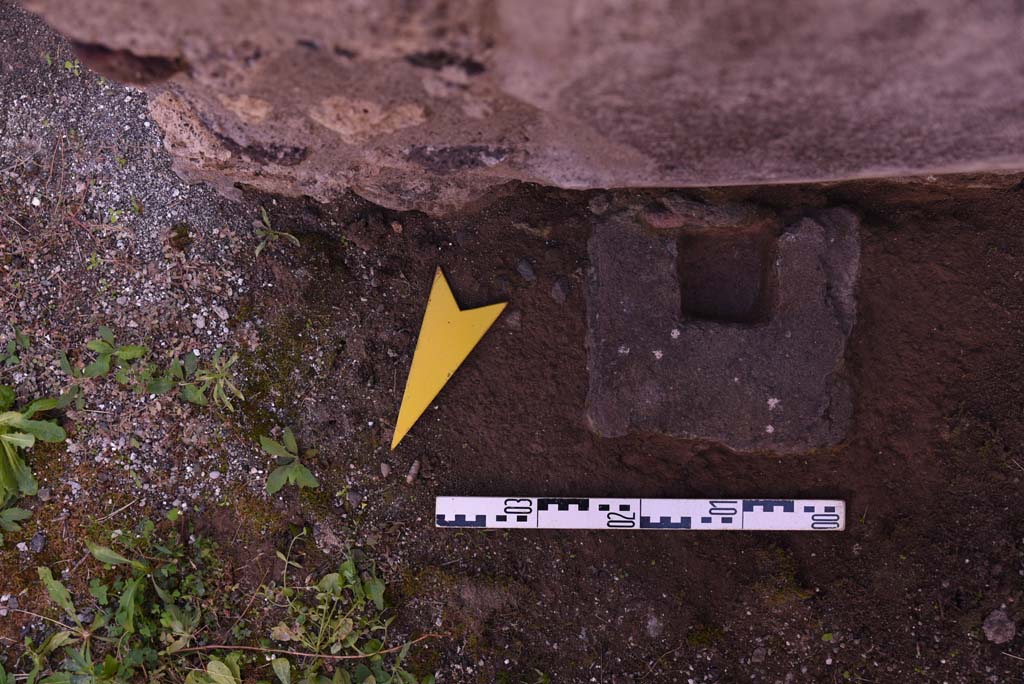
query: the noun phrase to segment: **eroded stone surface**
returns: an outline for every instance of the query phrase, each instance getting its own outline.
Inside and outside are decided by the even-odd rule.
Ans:
[[[834,444],[843,439],[852,413],[851,392],[842,372],[845,345],[856,318],[855,290],[859,266],[858,220],[851,212],[831,208],[784,228],[760,220],[737,226],[713,225],[671,234],[646,227],[632,210],[612,216],[595,225],[589,245],[591,264],[587,295],[589,373],[588,418],[595,432],[612,438],[634,430],[715,441],[737,450],[799,452]]]
[[[330,1],[326,0],[183,0],[142,4],[128,0],[28,0],[24,3],[78,43],[84,61],[115,78],[142,84],[153,94],[150,111],[165,131],[178,171],[231,193],[237,181],[271,192],[330,199],[349,189],[388,207],[442,213],[458,208],[513,178],[567,188],[704,186],[1021,168],[1024,154],[1024,51],[1019,49],[1024,15],[1015,3],[938,3],[927,0],[873,0],[864,3],[667,0],[419,0]]]

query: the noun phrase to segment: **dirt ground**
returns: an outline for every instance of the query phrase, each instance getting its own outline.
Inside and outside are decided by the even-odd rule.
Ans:
[[[13,384],[22,399],[64,389],[56,358],[60,350],[81,350],[100,324],[163,353],[197,348],[204,359],[220,346],[241,354],[236,374],[246,398],[235,412],[206,410],[99,382],[86,386],[86,407],[66,414],[68,449],[33,454],[32,464],[49,498],[21,501],[35,516],[0,549],[0,594],[19,596],[23,609],[46,613],[34,568],[44,563],[87,574],[82,541],[180,506],[226,551],[239,596],[249,596],[275,565],[274,552],[305,524],[318,540],[309,563],[327,567],[350,545],[367,550],[390,578],[400,637],[440,630],[449,636],[416,646],[411,660],[443,682],[534,682],[542,671],[553,682],[1016,682],[1024,680],[1024,636],[1000,645],[988,642],[981,624],[997,608],[1024,619],[1024,373],[1024,187],[1014,175],[860,181],[830,185],[691,190],[694,199],[751,201],[795,217],[810,207],[846,206],[863,220],[858,316],[845,360],[857,401],[849,439],[834,449],[794,456],[734,453],[713,444],[641,435],[602,440],[583,421],[587,383],[583,284],[593,200],[617,206],[651,201],[658,191],[572,192],[512,184],[485,204],[444,220],[381,209],[353,196],[328,205],[249,192],[238,205],[176,177],[145,110],[145,94],[105,82],[74,64],[69,48],[31,16],[0,2],[0,305],[5,325],[25,330],[35,342],[17,366],[0,368],[0,384]],[[673,497],[799,497],[847,499],[849,517],[845,533],[479,532],[433,528],[433,496],[502,494]],[[508,300],[506,312],[395,453],[387,448],[435,267],[443,267],[463,307]],[[323,485],[315,494],[264,494],[268,460],[255,438],[287,425],[319,454],[308,463]],[[0,618],[0,662],[12,667],[24,636],[46,631],[37,619],[14,613]],[[299,248],[279,239],[255,257],[261,206],[275,229],[295,234]],[[571,284],[564,303],[551,293],[559,277]],[[516,268],[530,259],[537,279],[527,281]],[[413,485],[404,478],[415,460],[422,466]],[[46,542],[38,552],[27,546],[41,532]]]

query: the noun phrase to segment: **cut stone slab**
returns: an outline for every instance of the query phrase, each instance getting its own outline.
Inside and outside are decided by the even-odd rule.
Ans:
[[[843,373],[844,348],[856,319],[856,289],[860,253],[857,217],[847,210],[829,208],[782,229],[766,219],[729,227],[709,222],[674,231],[654,230],[632,211],[610,216],[595,226],[588,246],[591,263],[587,289],[589,393],[587,417],[593,431],[607,438],[642,432],[713,441],[739,451],[801,452],[832,445],[844,439],[852,412],[852,394]]]
[[[1021,169],[1024,155],[1024,50],[1020,49],[1024,18],[1020,3],[913,0],[758,2],[751,0],[542,0],[387,0],[338,2],[326,0],[179,0],[145,3],[134,0],[21,0],[72,40],[83,62],[111,78],[145,86],[150,109],[179,172],[235,196],[237,182],[265,191],[330,201],[351,191],[386,207],[440,214],[461,210],[512,179],[566,188],[682,187],[816,181]],[[21,95],[15,82],[6,92],[2,102]]]

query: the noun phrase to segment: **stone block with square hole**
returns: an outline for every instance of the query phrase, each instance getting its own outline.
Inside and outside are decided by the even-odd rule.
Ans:
[[[608,438],[633,432],[661,434],[712,441],[740,451],[802,452],[835,444],[844,438],[852,412],[851,391],[842,370],[846,343],[856,318],[855,292],[860,255],[857,217],[844,209],[828,209],[784,227],[772,220],[748,220],[737,225],[701,224],[656,229],[644,224],[635,211],[608,217],[595,226],[588,246],[591,265],[587,288],[589,394],[588,420],[593,431]]]

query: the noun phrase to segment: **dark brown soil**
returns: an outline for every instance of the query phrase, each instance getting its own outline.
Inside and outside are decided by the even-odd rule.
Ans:
[[[794,457],[733,453],[713,445],[643,435],[606,441],[589,433],[582,419],[587,382],[582,289],[590,195],[519,187],[484,209],[444,222],[402,215],[403,234],[381,237],[370,250],[395,270],[381,278],[409,283],[378,317],[367,317],[360,328],[365,349],[394,347],[402,357],[397,380],[382,372],[386,355],[367,354],[372,375],[385,385],[381,413],[394,412],[434,267],[444,267],[464,307],[508,299],[508,311],[389,461],[402,473],[414,458],[426,463],[430,478],[387,498],[369,497],[372,526],[397,521],[416,529],[407,537],[403,619],[416,626],[442,615],[441,626],[458,635],[441,662],[464,664],[457,681],[519,681],[537,667],[557,681],[784,681],[790,674],[798,681],[1015,681],[1022,671],[1016,642],[1002,647],[987,643],[979,627],[990,611],[1003,605],[1015,616],[1024,586],[1024,513],[1019,502],[1024,468],[1021,372],[1024,193],[1013,189],[1016,178],[859,182],[823,187],[756,188],[694,192],[708,199],[756,201],[792,215],[812,206],[845,205],[861,215],[864,223],[859,313],[846,362],[856,390],[856,418],[847,443],[831,450]],[[843,497],[849,504],[848,532],[836,535],[723,533],[692,534],[543,531],[492,533],[430,529],[432,495],[505,495]],[[295,202],[279,221],[321,230]],[[559,276],[572,281],[567,304],[559,304],[549,293]],[[528,283],[514,268],[523,257],[532,260],[538,278]],[[330,299],[344,302],[347,277],[335,272]],[[614,193],[614,204],[641,202],[656,193]],[[332,392],[344,393],[345,379],[322,378]],[[309,412],[336,417],[336,407],[323,403]]]

